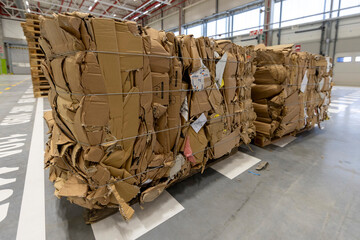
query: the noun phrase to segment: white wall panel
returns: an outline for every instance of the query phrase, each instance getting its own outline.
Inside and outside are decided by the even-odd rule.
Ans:
[[[356,86],[360,87],[360,62],[355,62],[354,60],[356,56],[360,56],[360,51],[343,52],[337,51],[337,55],[336,53],[335,58],[334,74],[333,76],[335,85]],[[350,56],[353,58],[351,63],[336,63],[337,56],[338,57],[346,57]]]
[[[339,26],[338,39],[350,38],[355,37],[360,37],[360,17],[353,19],[346,19],[340,20]],[[335,26],[335,22],[333,25]]]
[[[192,7],[185,9],[185,23],[193,22],[193,21],[202,19],[202,18],[213,15],[215,12],[215,0],[210,0],[201,3]]]
[[[164,20],[164,29],[166,30],[178,27],[179,25],[179,14],[177,13],[173,15],[164,19],[163,22]]]
[[[236,1],[232,0],[219,0],[219,12],[227,11],[228,10],[241,6],[247,4],[251,2],[255,2],[252,0],[240,0]]]
[[[10,38],[21,39],[25,39],[25,37],[21,26],[21,22],[19,21],[5,19],[1,19],[2,23],[4,37]]]
[[[158,30],[161,30],[161,21],[156,21],[158,22],[150,23],[149,26],[151,27]]]

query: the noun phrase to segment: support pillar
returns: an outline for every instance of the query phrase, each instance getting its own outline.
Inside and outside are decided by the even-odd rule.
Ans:
[[[273,24],[273,14],[274,4],[274,0],[265,0],[264,3],[265,8],[264,25],[264,41],[263,43],[267,46],[271,46],[272,44],[272,40],[273,30],[272,32],[273,27],[272,22]]]
[[[4,39],[3,30],[2,21],[0,21],[0,74],[7,74],[7,63],[5,51]]]

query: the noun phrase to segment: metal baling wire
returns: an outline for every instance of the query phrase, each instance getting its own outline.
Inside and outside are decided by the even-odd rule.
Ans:
[[[53,54],[47,58],[53,59],[51,58],[53,58],[70,56],[79,52],[89,52],[93,53],[112,54],[122,55],[141,56],[156,57],[161,58],[165,58],[174,59],[172,58],[187,59],[197,60],[208,61],[221,61],[221,59],[211,59],[193,58],[189,57],[171,56],[160,55],[152,54],[146,54],[123,52],[102,51],[92,50],[79,50],[77,51],[72,51],[63,53]],[[278,65],[294,67],[314,68],[318,68],[320,66],[309,66],[301,65],[283,64],[279,64],[274,63],[270,64],[265,64],[260,66],[264,66]],[[250,63],[250,61],[227,61],[229,60],[223,62],[232,63]]]
[[[106,184],[95,186],[92,184],[90,184],[85,182],[83,182],[89,186],[93,187],[96,189],[100,188],[101,187],[105,187],[115,183],[124,181],[135,177],[151,171],[159,169],[165,167],[165,165],[159,165],[161,166],[153,167],[149,168],[149,169],[144,171],[130,176],[122,179],[118,179],[112,182]],[[211,146],[205,148],[192,154],[191,156],[194,156],[199,153],[215,147],[216,144],[216,146],[221,144],[226,143],[238,137],[242,137],[241,136],[240,134],[232,138],[227,141],[223,142],[218,142]],[[78,173],[74,173],[70,168],[69,170],[74,174],[76,174],[82,178],[84,178]],[[176,162],[176,159],[175,160]]]
[[[109,54],[130,55],[142,56],[155,57],[160,57],[172,59],[174,58],[191,59],[207,61],[217,61],[216,59],[212,59],[192,58],[188,57],[170,56],[159,55],[149,54],[141,54],[124,52],[120,52],[100,51],[85,50],[84,52],[89,52]],[[101,144],[99,145],[103,145],[111,143],[116,142],[127,140],[138,137],[145,136],[151,134],[155,134],[157,133],[180,128],[192,125],[190,123],[182,126],[166,129],[132,137],[117,140]],[[90,96],[95,95],[102,95],[125,94],[139,94],[152,93],[163,92],[165,91],[151,91],[141,92],[121,93],[117,93],[95,94],[86,94],[74,93],[62,91],[69,94],[78,95]],[[182,89],[180,90],[170,90],[164,92],[180,92],[195,91],[200,91],[195,89]],[[69,52],[61,54],[56,54],[52,57],[62,56],[66,56],[80,51],[72,51],[74,52]],[[312,68],[317,68],[318,66],[311,67],[307,66],[292,65],[288,64],[280,64],[278,65],[289,66],[301,67]],[[236,87],[224,87],[220,89],[242,88],[245,88],[249,86],[238,86]],[[290,84],[286,85],[279,85],[282,86],[291,86],[310,85],[308,84]],[[227,61],[225,62],[236,63],[244,63],[243,61]],[[230,116],[234,116],[235,114],[222,116],[220,117],[222,118]],[[219,88],[214,88],[210,89],[201,89],[204,90],[208,90],[217,89]],[[276,65],[275,63],[273,64],[266,64],[269,65]],[[311,85],[317,85],[316,83]],[[245,109],[244,111],[250,111]],[[207,122],[213,119],[209,119]],[[283,105],[286,106],[291,106],[289,105]],[[246,64],[250,62],[245,62]],[[261,66],[266,66],[265,64]],[[80,144],[84,143],[79,142]],[[236,113],[238,114],[242,112]],[[296,105],[298,104],[293,104]],[[89,144],[84,144],[87,145]]]
[[[115,142],[127,140],[135,138],[149,135],[170,130],[177,129],[184,127],[190,126],[191,124],[190,123],[172,128],[161,130],[145,134],[139,135],[133,137],[125,138],[109,142],[106,143],[108,144],[115,143]],[[61,157],[61,158],[65,164],[66,165],[67,165],[69,171],[70,171],[74,174],[80,176],[82,182],[90,186],[94,186],[91,184],[87,184],[89,183],[84,182],[83,177],[79,173],[75,173],[66,161]],[[128,177],[121,180],[123,181],[134,177],[162,167],[164,166],[162,164],[161,166],[152,168],[150,169],[139,173]],[[240,112],[236,113],[227,115],[220,116],[220,119],[222,119],[227,117],[234,116],[237,114],[241,114],[242,112]],[[213,120],[219,120],[219,117],[216,118],[208,119],[204,124]],[[76,141],[80,144],[90,146],[90,145],[80,142]],[[250,110],[244,109],[243,112],[246,112]],[[199,152],[192,154],[194,155],[198,153]],[[105,186],[109,185],[108,183],[107,185],[103,185]]]
[[[138,92],[117,93],[97,93],[91,94],[75,93],[67,91],[60,89],[55,89],[55,92],[60,93],[64,93],[72,95],[83,96],[97,96],[126,95],[138,94],[142,95],[144,94],[161,93],[166,92],[170,93],[179,92],[190,92],[194,91],[195,92],[211,90],[233,89],[248,88],[252,88],[248,86],[234,86],[236,87],[231,87],[213,88],[195,89],[189,89],[169,90],[148,91]],[[304,85],[311,86],[315,86],[319,84],[285,84],[281,85],[277,84],[267,84],[268,85],[287,86],[300,86]],[[263,85],[267,85],[265,84],[263,84]]]
[[[155,57],[164,57],[172,59],[170,58],[196,59],[208,61],[216,61],[216,59],[208,59],[194,58],[190,58],[174,56],[167,56],[148,54],[125,53],[117,52],[95,51],[91,51],[87,50],[86,52],[104,53],[117,54],[138,55],[142,56]],[[107,186],[114,183],[126,180],[145,173],[164,167],[164,165],[160,165],[162,166],[155,167],[137,174],[128,177],[123,179],[120,179],[114,182],[103,185],[97,186],[96,188]],[[204,151],[213,147],[219,143],[215,143],[214,146],[205,148],[205,149],[192,154],[193,156],[198,153]],[[142,92],[138,94],[150,93],[161,92],[165,92],[163,91],[150,91],[146,92]],[[227,61],[225,62],[241,63],[245,63],[242,61]],[[301,67],[298,65],[291,65],[287,64],[286,66],[290,66]],[[303,67],[312,68],[316,68],[316,66],[314,67],[305,66]],[[103,95],[111,95],[111,93],[107,94],[100,94]],[[189,124],[180,127],[188,126],[190,126],[190,122]],[[239,137],[240,135],[235,136],[233,139]],[[294,84],[293,86],[299,86],[299,84]],[[285,86],[291,86],[293,85],[288,84],[290,85],[282,85]],[[93,95],[101,95],[99,94],[90,94]],[[213,119],[210,119],[205,122],[207,122]],[[222,118],[228,116],[221,116]],[[128,93],[121,93],[124,94],[130,94]],[[187,90],[181,90],[182,92]],[[248,111],[246,108],[244,111]],[[297,120],[301,122],[301,119]],[[155,134],[156,132],[154,132],[151,134]],[[209,89],[203,89],[206,90],[211,90]],[[177,91],[179,90],[173,90],[175,91],[173,92]],[[71,168],[70,170],[72,172],[73,172]],[[268,64],[271,65],[275,65],[273,64]],[[130,93],[133,94],[137,94],[135,93]],[[229,139],[229,141],[232,140],[232,139]],[[179,128],[179,127],[175,128],[175,129]],[[156,131],[158,132],[162,132],[160,131]],[[145,136],[149,134],[144,135]],[[308,85],[310,84],[305,84]],[[312,84],[315,85],[317,84]],[[247,86],[242,86],[245,87]],[[226,88],[221,88],[224,89]]]
[[[167,131],[174,130],[185,127],[191,126],[191,122],[186,124],[174,127],[156,131],[152,132],[147,132],[147,133],[134,136],[120,139],[118,139],[100,144],[96,145],[89,145],[89,144],[74,140],[73,141],[78,143],[82,145],[89,146],[104,146],[115,143],[128,140],[135,139],[138,137],[142,137],[147,136],[158,133]],[[248,109],[244,109],[242,112],[238,112],[233,114],[223,115],[222,116],[210,119],[208,119],[205,123],[209,122],[216,119],[217,120],[233,116],[240,114],[244,112],[248,112],[249,111]]]
[[[69,167],[69,165],[61,156],[61,158],[68,167],[68,171],[69,170],[75,175],[76,175],[80,176],[83,183],[89,186],[91,186],[95,188],[96,189],[114,184],[118,182],[121,182],[143,174],[151,171],[159,169],[164,167],[164,165],[156,166],[158,167],[153,167],[149,169],[144,171],[130,176],[122,179],[119,179],[110,183],[105,184],[97,186],[95,186],[92,184],[87,183],[83,180],[83,176],[82,176],[78,173],[73,171],[71,167]],[[212,146],[207,147],[204,149],[191,154],[191,156],[194,156],[199,153],[215,147],[215,145],[226,143],[240,136],[241,138],[241,135],[239,134],[232,138],[227,141],[221,143],[219,142],[216,143]],[[280,124],[284,124],[295,123],[301,121],[306,120],[306,117],[302,119],[298,119],[297,121],[292,121],[284,123],[280,123]]]
[[[120,139],[115,139],[117,140],[110,141],[96,145],[90,145],[86,143],[74,140],[78,143],[87,146],[105,146],[111,144],[117,143],[117,142],[129,140],[139,137],[149,136],[150,135],[168,131],[190,126],[191,124],[192,123],[188,123],[186,124],[174,127],[156,131],[152,132],[147,132],[147,133],[134,136]],[[298,103],[294,104],[280,105],[280,107],[288,106],[292,106],[304,104],[309,103],[319,103],[319,101],[304,101],[306,102]],[[249,109],[245,109],[241,112],[240,112],[232,114],[228,114],[220,116],[222,120],[224,118],[233,116],[237,114],[241,114],[242,112],[246,112],[250,111]],[[209,122],[213,119],[208,119],[205,123]],[[241,102],[245,102],[246,101],[250,99],[248,99],[246,100],[241,100]],[[214,119],[218,119],[219,118],[214,118]]]
[[[99,96],[118,95],[127,95],[138,94],[142,95],[144,94],[161,93],[166,92],[170,93],[179,92],[193,92],[191,91],[197,92],[211,90],[231,89],[246,88],[251,88],[248,86],[238,86],[234,87],[230,87],[214,88],[205,88],[198,90],[200,89],[187,89],[171,90],[167,90],[149,91],[137,92],[117,93],[96,93],[92,94],[74,93],[62,90],[56,89],[55,88],[55,92],[59,93],[64,93],[72,95],[85,96]]]
[[[117,142],[129,140],[139,137],[149,136],[150,135],[162,132],[170,131],[171,130],[175,130],[181,128],[186,127],[191,125],[191,123],[188,123],[186,124],[174,127],[147,133],[130,137],[126,138],[118,139],[93,146],[105,146],[109,144],[112,144]],[[282,107],[287,106],[292,106],[304,104],[309,103],[318,103],[321,101],[305,101],[301,103],[289,104],[282,104],[284,105],[279,104],[281,108]],[[224,118],[233,116],[237,114],[242,114],[240,113],[249,111],[248,109],[244,109],[242,112],[234,113],[235,114],[222,115],[221,118],[222,119]],[[77,141],[74,142],[78,142],[80,144],[87,146],[91,146],[89,144]],[[244,102],[250,99],[245,99],[247,100],[241,100],[241,102]],[[213,119],[210,119],[205,122],[205,123],[209,122]]]

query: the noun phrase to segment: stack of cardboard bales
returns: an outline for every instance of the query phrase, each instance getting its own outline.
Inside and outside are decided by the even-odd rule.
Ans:
[[[313,71],[314,81],[310,83],[308,88],[311,92],[310,96],[307,100],[308,106],[306,106],[308,116],[313,116],[314,120],[308,122],[306,127],[311,128],[316,124],[319,124],[323,121],[329,118],[328,114],[328,110],[331,98],[332,80],[332,58],[323,56],[322,55],[312,54],[312,58],[311,67],[316,71]]]
[[[21,23],[22,28],[27,41],[29,54],[29,59],[32,81],[34,97],[36,98],[40,97],[47,96],[50,87],[48,82],[41,69],[41,62],[45,57],[45,56],[40,47],[38,41],[40,36],[39,15],[30,13],[26,13],[26,21]]]
[[[81,13],[70,14],[58,14],[51,18],[40,17],[41,37],[39,41],[47,57],[41,66],[51,85],[49,96],[52,111],[45,113],[50,135],[45,154],[45,165],[50,168],[50,180],[54,182],[56,197],[66,197],[72,202],[89,209],[118,208],[125,219],[130,219],[134,212],[129,203],[135,201],[145,202],[152,201],[169,185],[188,176],[194,172],[204,169],[208,160],[221,157],[242,143],[248,144],[255,133],[253,121],[256,117],[251,102],[251,86],[255,69],[253,48],[243,48],[226,41],[217,42],[207,38],[194,39],[191,35],[175,37],[173,33],[168,33],[138,26],[135,22],[122,22],[111,19],[97,18]]]
[[[257,117],[255,123],[257,134],[255,140],[256,145],[264,146],[271,143],[273,139],[280,138],[288,134],[295,134],[305,129],[310,129],[327,118],[327,109],[330,102],[330,95],[331,87],[330,83],[331,75],[330,59],[321,56],[315,55],[305,52],[297,52],[293,50],[293,44],[268,47],[262,45],[256,46],[257,58],[256,56],[257,68],[255,75],[255,84],[252,89],[252,94],[253,104]]]

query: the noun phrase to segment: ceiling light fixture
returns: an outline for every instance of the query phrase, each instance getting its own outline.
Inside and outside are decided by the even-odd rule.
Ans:
[[[27,12],[30,13],[31,12],[29,8],[27,8]]]
[[[143,15],[147,14],[149,11],[150,10],[148,10],[144,12]]]
[[[159,8],[157,7],[161,6],[161,3],[157,4],[154,8]]]
[[[90,6],[89,9],[90,11],[92,8],[92,6]]]
[[[133,19],[136,20],[139,18],[139,17],[138,16]]]
[[[29,6],[29,2],[27,1],[25,2],[27,6]]]

